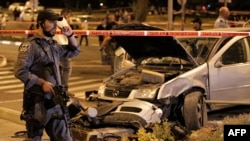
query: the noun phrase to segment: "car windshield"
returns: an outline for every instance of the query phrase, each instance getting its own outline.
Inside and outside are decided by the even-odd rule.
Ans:
[[[193,57],[199,64],[202,64],[207,61],[208,57],[214,46],[219,39],[220,38],[214,37],[183,37],[178,38],[178,39],[186,49]]]

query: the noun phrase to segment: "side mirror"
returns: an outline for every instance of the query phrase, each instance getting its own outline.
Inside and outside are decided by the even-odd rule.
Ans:
[[[220,59],[216,61],[215,66],[217,68],[222,68],[220,67],[224,66],[221,60],[221,57]]]

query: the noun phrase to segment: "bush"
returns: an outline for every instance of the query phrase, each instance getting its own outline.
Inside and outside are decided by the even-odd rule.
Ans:
[[[170,126],[168,122],[164,122],[161,124],[155,124],[153,128],[152,127],[152,132],[148,131],[143,128],[140,128],[137,133],[138,139],[138,141],[174,141],[174,137],[172,136]]]
[[[239,114],[241,115],[234,116],[228,117],[230,116],[225,117],[222,121],[215,125],[215,124],[205,127],[201,128],[202,129],[195,131],[193,131],[183,140],[188,141],[223,141],[223,128],[225,124],[241,125],[250,124],[250,114]],[[138,139],[138,141],[174,141],[175,139],[171,132],[171,128],[169,123],[168,122],[164,122],[161,124],[155,124],[152,130],[152,132],[148,131],[143,128],[140,128],[137,133]]]
[[[221,124],[217,124],[217,126],[205,127],[201,128],[200,130],[194,131],[189,136],[187,141],[219,141],[223,141],[223,129],[224,125],[229,124],[237,125],[241,125],[250,124],[250,114],[239,114],[241,115],[234,116],[228,117],[230,116],[225,117],[222,121]]]

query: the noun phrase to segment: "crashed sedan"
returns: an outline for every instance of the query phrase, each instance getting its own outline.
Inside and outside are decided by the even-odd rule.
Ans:
[[[219,36],[207,37],[181,37],[161,36],[157,37],[153,36],[142,36],[138,37],[128,36],[115,36],[111,37],[135,60],[135,66],[118,72],[107,78],[100,87],[98,91],[98,101],[121,101],[125,102],[113,113],[127,115],[136,115],[144,120],[147,115],[144,111],[149,109],[143,106],[149,103],[154,105],[151,110],[157,109],[157,113],[161,120],[167,119],[170,121],[177,121],[190,130],[197,130],[206,124],[207,120],[207,112],[223,108],[230,106],[244,103],[250,100],[250,75],[248,74],[250,71],[250,37],[242,36],[233,36],[223,37]],[[141,24],[130,24],[116,28],[119,30],[163,30],[159,28]],[[249,29],[241,28],[235,28],[230,31],[250,31]]]

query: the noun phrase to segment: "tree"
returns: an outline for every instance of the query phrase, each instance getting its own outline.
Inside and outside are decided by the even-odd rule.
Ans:
[[[148,12],[149,6],[149,0],[134,0],[132,5],[132,9],[134,14],[135,20],[141,23],[142,22],[146,20]]]

